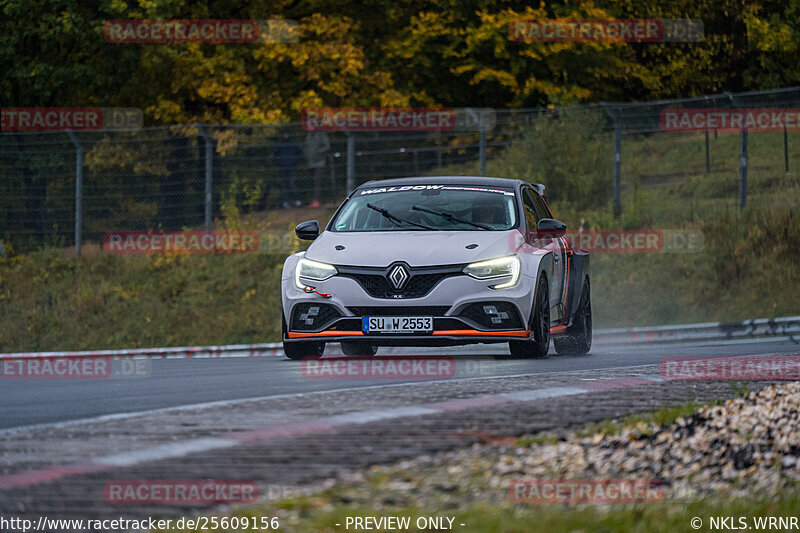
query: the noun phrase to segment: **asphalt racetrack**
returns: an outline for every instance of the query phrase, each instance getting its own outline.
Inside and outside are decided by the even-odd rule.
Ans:
[[[393,385],[416,380],[392,379],[310,379],[301,373],[301,362],[288,360],[281,356],[166,359],[154,358],[147,360],[147,376],[113,379],[0,379],[0,429],[83,420],[105,415],[122,415],[167,408],[333,390]],[[472,366],[482,362],[480,375],[457,375],[447,380],[526,375],[630,367],[657,364],[664,358],[681,357],[717,357],[798,354],[800,346],[790,341],[762,339],[695,343],[648,344],[617,346],[596,344],[588,356],[557,356],[551,348],[549,360],[515,360],[501,357],[508,352],[505,344],[442,348],[405,348],[401,353],[408,356],[431,355],[444,356],[453,355],[457,361],[473,361]],[[338,352],[336,345],[329,345],[325,357],[337,357],[328,353]]]

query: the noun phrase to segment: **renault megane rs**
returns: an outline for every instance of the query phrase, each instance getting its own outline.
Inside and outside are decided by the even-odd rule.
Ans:
[[[305,221],[296,227],[297,237],[314,241],[307,250],[287,257],[282,274],[283,347],[289,359],[322,356],[326,343],[339,342],[346,355],[374,355],[380,345],[435,346],[480,343],[508,343],[512,357],[546,358],[552,336],[557,353],[588,353],[592,344],[589,254],[571,247],[565,235],[566,224],[554,219],[543,195],[545,187],[513,179],[459,176],[392,179],[363,183],[346,198],[322,232],[317,221]]]

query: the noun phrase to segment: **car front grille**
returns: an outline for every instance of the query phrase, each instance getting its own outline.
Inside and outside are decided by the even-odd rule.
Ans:
[[[337,266],[340,276],[354,279],[371,297],[387,299],[419,298],[428,295],[434,287],[444,279],[462,274],[463,265],[449,265],[445,266],[412,268],[405,265],[409,276],[408,281],[399,289],[395,289],[389,281],[389,273],[396,263],[384,268],[358,267]]]

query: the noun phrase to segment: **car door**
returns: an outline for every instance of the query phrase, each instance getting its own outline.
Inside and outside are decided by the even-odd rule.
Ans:
[[[523,192],[523,203],[526,213],[526,218],[531,228],[531,245],[551,251],[553,255],[553,269],[550,275],[550,304],[552,321],[560,320],[564,317],[562,303],[566,271],[566,248],[562,238],[550,235],[540,235],[535,231],[539,220],[543,218],[552,218],[549,210],[540,195],[532,189],[526,187]],[[535,223],[531,222],[535,215]]]

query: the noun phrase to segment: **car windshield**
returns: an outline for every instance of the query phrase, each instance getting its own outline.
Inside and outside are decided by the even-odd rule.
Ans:
[[[332,224],[331,230],[342,232],[412,230],[416,231],[449,230],[469,231],[506,230],[512,228],[516,222],[516,211],[513,191],[478,186],[440,185],[410,185],[399,187],[380,187],[358,190],[346,204]]]

